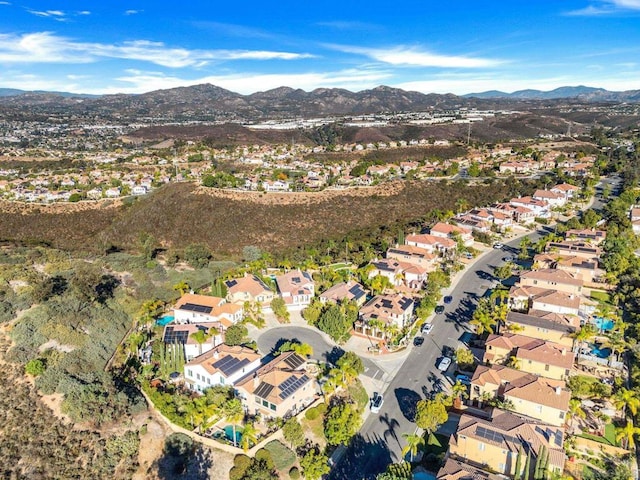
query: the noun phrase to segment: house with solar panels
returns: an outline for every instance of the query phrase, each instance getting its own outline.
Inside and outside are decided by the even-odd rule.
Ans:
[[[371,325],[372,320],[388,325],[393,325],[400,329],[411,324],[413,320],[414,302],[411,298],[400,294],[392,294],[390,295],[377,295],[367,302],[360,310],[359,317],[354,326],[356,332],[381,338],[382,333],[380,329]]]
[[[534,478],[533,471],[539,455],[547,456],[547,471],[543,478],[547,478],[549,473],[562,473],[567,458],[563,449],[564,428],[524,418],[506,411],[493,409],[491,419],[482,419],[466,414],[461,416],[457,429],[450,439],[448,457],[475,465],[511,477]],[[530,465],[531,470],[527,476],[524,472],[526,464]],[[531,456],[530,462],[525,462],[527,455]],[[516,461],[519,453],[521,457],[520,462]],[[520,467],[520,472],[516,472],[516,465]]]
[[[205,353],[222,343],[224,338],[223,334],[224,330],[223,326],[218,322],[210,322],[202,323],[180,324],[171,323],[165,326],[163,333],[163,342],[167,345],[184,345],[184,350],[185,360],[190,361],[196,357]],[[195,340],[194,334],[199,331],[204,331],[204,342],[200,343]]]
[[[300,310],[309,305],[315,294],[315,283],[308,272],[303,272],[298,269],[276,276],[276,283],[278,288],[278,292],[284,301],[288,309],[293,310]]]
[[[320,301],[323,303],[331,302],[338,303],[344,300],[354,302],[359,306],[363,305],[366,300],[367,292],[361,284],[350,279],[348,282],[341,282],[329,288],[319,296]]]
[[[178,301],[174,307],[174,318],[175,323],[220,322],[225,328],[242,320],[244,313],[244,309],[242,305],[227,303],[226,299],[210,296],[190,293],[182,296]]]
[[[231,303],[243,305],[246,302],[257,303],[263,307],[269,306],[275,295],[275,293],[258,277],[254,275],[250,275],[245,273],[244,277],[225,281],[225,285],[227,289],[227,300]]]
[[[294,352],[284,352],[235,384],[237,395],[241,400],[246,411],[250,414],[260,414],[264,417],[287,417],[299,413],[316,399],[319,391],[316,380],[306,369],[306,360]]]
[[[211,350],[195,358],[184,365],[184,373],[185,383],[190,390],[200,392],[215,385],[234,386],[237,381],[259,368],[261,363],[261,355],[249,348],[238,346],[229,346],[225,344],[220,344]]]

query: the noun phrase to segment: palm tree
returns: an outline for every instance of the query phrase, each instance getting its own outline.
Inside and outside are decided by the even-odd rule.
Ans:
[[[240,446],[246,453],[252,444],[256,445],[257,439],[257,430],[253,423],[247,423],[244,427],[240,441]]]
[[[173,289],[179,292],[181,296],[185,294],[186,292],[190,290],[190,288],[188,284],[184,281],[180,281],[180,282],[174,285]]]
[[[226,419],[232,424],[233,430],[233,437],[232,441],[235,446],[236,442],[236,426],[244,417],[244,412],[241,401],[235,397],[234,399],[228,400],[223,406],[223,414]]]
[[[463,384],[462,384],[460,380],[458,380],[452,387],[452,396],[457,399],[462,400],[469,398],[467,386]]]
[[[627,419],[627,422],[625,426],[616,428],[616,441],[620,441],[624,440],[627,448],[635,448],[635,436],[640,434],[640,428],[635,426],[634,425],[631,419]]]
[[[201,329],[198,329],[198,330],[190,335],[190,339],[191,338],[198,343],[199,347],[199,355],[202,355],[202,345],[206,342],[209,337],[206,331]]]
[[[626,350],[628,344],[624,337],[623,329],[622,331],[611,331],[604,342],[604,345],[611,349],[611,360],[615,355],[616,359]]]
[[[578,349],[578,362],[581,357],[581,351],[583,344],[596,335],[596,329],[594,325],[590,323],[586,323],[579,331],[575,332],[572,336],[574,340],[574,350]]]
[[[572,398],[569,403],[569,416],[572,418],[582,418],[582,419],[586,418],[586,412],[582,408],[580,399]]]
[[[189,406],[186,409],[193,428],[199,427],[200,433],[203,433],[213,424],[212,419],[217,413],[217,408],[215,404],[209,403],[207,397],[199,397]]]
[[[520,359],[519,359],[514,355],[510,356],[506,363],[506,366],[514,369],[519,370],[521,366],[521,364]]]
[[[627,407],[634,417],[637,413],[640,406],[640,398],[636,390],[629,389],[622,387],[615,394],[612,398],[614,404],[617,409],[623,409],[623,416],[625,416]]]
[[[407,445],[402,449],[402,456],[405,457],[409,452],[411,455],[410,460],[412,463],[414,457],[417,453],[420,446],[424,445],[425,442],[423,437],[421,435],[413,434],[408,434],[406,433],[401,436],[407,441]]]

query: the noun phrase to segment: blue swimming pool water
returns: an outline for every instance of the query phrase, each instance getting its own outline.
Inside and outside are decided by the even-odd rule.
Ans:
[[[165,326],[170,323],[174,321],[174,316],[172,315],[166,315],[156,320],[156,324],[159,326]]]
[[[413,474],[413,480],[435,480],[435,475],[425,472],[417,472]]]
[[[611,349],[606,347],[602,349],[601,345],[595,344],[590,344],[591,352],[591,354],[600,358],[608,358],[611,354]]]
[[[599,330],[604,331],[609,331],[613,329],[614,327],[614,322],[613,320],[601,317],[594,317],[595,325]]]
[[[228,440],[232,441],[233,437],[233,426],[231,425],[227,425],[223,429]],[[237,426],[236,425],[235,434],[236,438],[235,443],[239,443],[242,437],[242,428]]]

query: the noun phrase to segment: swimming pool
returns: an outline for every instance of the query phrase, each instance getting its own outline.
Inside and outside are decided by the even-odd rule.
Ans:
[[[611,349],[607,347],[603,348],[601,344],[589,344],[590,350],[591,355],[593,355],[599,358],[608,358],[611,354]]]
[[[166,315],[156,320],[156,324],[159,326],[165,326],[170,323],[174,321],[174,316],[172,315]]]
[[[233,441],[233,429],[234,429],[233,425],[228,425],[224,427],[224,429],[225,435],[228,440]],[[237,426],[235,428],[235,438],[236,438],[235,442],[237,445],[240,441],[242,437],[242,428]]]
[[[595,326],[601,331],[609,331],[613,329],[614,327],[614,321],[603,317],[599,317],[595,316],[594,319]]]

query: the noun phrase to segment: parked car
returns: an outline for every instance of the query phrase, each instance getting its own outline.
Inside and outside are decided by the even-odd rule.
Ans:
[[[493,246],[494,249],[502,249],[504,245],[502,243],[496,242],[498,243],[494,243]]]
[[[452,296],[445,296],[443,300],[445,304],[450,304],[452,302],[453,298]]]
[[[414,346],[421,346],[424,342],[424,338],[420,336],[418,336],[414,338],[413,342]]]
[[[445,307],[441,305],[437,305],[439,306],[436,306],[435,311],[436,314],[440,314],[444,312]]]
[[[379,413],[380,410],[384,402],[383,396],[382,394],[374,393],[373,399],[371,401],[371,412],[374,413]]]
[[[455,376],[455,381],[458,382],[459,382],[464,385],[469,385],[471,384],[471,380],[469,376],[461,374],[459,374]]]
[[[443,372],[446,372],[450,366],[452,362],[451,358],[447,357],[442,357],[438,363],[437,368]]]
[[[424,334],[429,334],[431,331],[433,327],[433,324],[429,323],[425,323],[421,328],[421,333]]]

